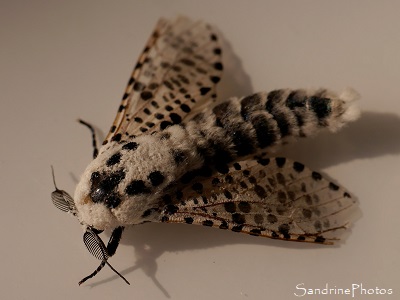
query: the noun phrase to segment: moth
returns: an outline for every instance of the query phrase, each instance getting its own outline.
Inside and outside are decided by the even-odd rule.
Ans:
[[[213,28],[204,22],[179,17],[173,21],[160,20],[141,54],[130,78],[113,124],[99,151],[95,146],[94,158],[84,172],[76,189],[74,197],[56,187],[51,196],[56,207],[77,217],[84,229],[83,241],[90,253],[102,262],[97,269],[78,283],[81,284],[98,273],[106,264],[128,283],[108,262],[108,258],[114,255],[125,227],[150,222],[181,223],[202,225],[276,239],[325,244],[332,244],[349,224],[344,218],[355,202],[350,193],[340,186],[300,163],[281,157],[270,157],[264,152],[299,137],[312,136],[324,129],[335,131],[358,117],[358,110],[354,103],[357,94],[348,88],[340,96],[323,88],[315,91],[282,89],[257,93],[241,98],[234,98],[217,102],[216,85],[220,80],[223,69],[221,48],[218,37]],[[105,230],[113,230],[106,246],[98,235]]]

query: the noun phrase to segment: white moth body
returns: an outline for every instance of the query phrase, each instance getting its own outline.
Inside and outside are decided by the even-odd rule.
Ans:
[[[348,122],[357,119],[359,113],[353,102],[358,95],[349,88],[339,95],[324,89],[314,91],[282,89],[217,102],[215,87],[219,81],[223,68],[218,38],[209,25],[181,17],[172,22],[161,20],[149,40],[130,78],[114,122],[98,154],[85,170],[76,189],[73,200],[66,192],[57,189],[52,195],[53,201],[58,208],[75,214],[85,229],[84,242],[91,253],[102,262],[97,270],[83,279],[81,283],[92,277],[106,264],[109,257],[115,253],[124,227],[149,222],[174,222],[215,227],[253,235],[286,240],[330,244],[339,239],[340,231],[348,226],[346,216],[355,203],[350,194],[338,185],[324,178],[320,173],[311,171],[302,164],[282,157],[271,158],[265,154],[280,145],[298,138],[312,136],[325,129],[335,132]],[[106,229],[114,230],[106,247],[97,234]]]

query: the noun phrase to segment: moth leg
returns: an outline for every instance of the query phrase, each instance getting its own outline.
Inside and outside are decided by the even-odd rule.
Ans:
[[[98,149],[96,139],[96,134],[94,129],[92,125],[80,119],[78,119],[79,123],[83,124],[84,125],[89,128],[90,132],[91,130],[92,137],[93,155],[93,159],[95,159],[97,157],[98,153]]]
[[[116,251],[122,236],[122,233],[124,229],[124,227],[116,227],[118,228],[114,229],[107,245],[107,252],[109,257],[113,256],[114,255]]]

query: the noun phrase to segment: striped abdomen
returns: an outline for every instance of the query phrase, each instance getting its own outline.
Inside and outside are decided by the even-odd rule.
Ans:
[[[191,136],[196,136],[195,140],[199,151],[206,158],[206,162],[218,165],[223,165],[234,160],[238,157],[254,154],[268,147],[279,145],[295,137],[304,137],[312,135],[324,127],[334,132],[349,121],[355,120],[358,116],[358,111],[351,103],[356,97],[355,91],[347,90],[340,96],[326,90],[320,90],[313,92],[302,90],[291,90],[284,89],[272,91],[268,93],[258,93],[239,99],[233,98],[218,105],[211,109],[207,109],[197,115],[186,125]]]

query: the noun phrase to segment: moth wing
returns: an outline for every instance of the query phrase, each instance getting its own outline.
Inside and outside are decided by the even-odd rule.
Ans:
[[[172,204],[166,205],[163,211],[161,221],[166,222],[196,224],[215,227],[253,235],[293,241],[310,242],[332,244],[348,226],[347,218],[356,202],[347,191],[340,186],[324,178],[320,173],[311,171],[302,164],[283,158],[268,158],[261,157],[257,159],[244,161],[233,164],[228,173],[220,174],[200,180],[196,180],[172,197]]]
[[[111,140],[119,140],[125,136],[136,136],[145,132],[149,133],[162,129],[172,124],[178,124],[195,108],[216,97],[215,86],[219,82],[222,71],[221,52],[217,36],[209,25],[200,21],[196,22],[184,17],[180,17],[172,21],[160,20],[142,52],[129,80],[123,98],[112,126],[103,144],[107,144]]]

